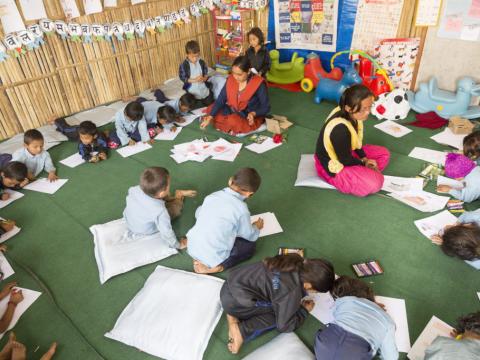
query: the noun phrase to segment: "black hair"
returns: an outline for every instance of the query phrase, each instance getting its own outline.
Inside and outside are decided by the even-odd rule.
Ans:
[[[27,178],[28,170],[25,164],[18,161],[13,161],[6,164],[2,170],[4,178],[8,178],[13,179],[20,182]]]
[[[82,135],[86,135],[95,136],[97,133],[97,128],[95,124],[93,122],[89,121],[85,121],[81,122],[78,128],[78,133]]]
[[[274,257],[265,258],[263,262],[269,271],[290,272],[298,272],[302,281],[303,282],[310,282],[314,290],[321,292],[327,292],[331,290],[335,279],[335,274],[333,266],[329,261],[322,259],[303,259],[299,254],[288,254],[286,255],[278,255]]]
[[[250,192],[256,192],[260,186],[261,182],[261,178],[257,171],[253,168],[241,168],[233,175],[232,180],[232,184],[233,184],[243,191]]]
[[[144,170],[141,175],[140,180],[140,187],[144,193],[152,197],[154,197],[160,192],[166,189],[168,184],[169,178],[169,174],[168,170],[162,167],[149,167]]]
[[[24,134],[24,143],[27,145],[34,141],[42,141],[45,139],[44,138],[41,132],[35,129],[29,129],[31,130],[27,130]]]
[[[239,56],[233,61],[232,67],[236,67],[240,68],[243,72],[247,72],[248,73],[251,67],[251,65],[250,61],[247,56],[243,55]]]
[[[259,42],[259,45],[263,45],[264,43],[264,35],[261,29],[257,27],[253,27],[247,34],[247,38],[251,35],[253,35],[258,38]]]
[[[480,158],[480,130],[477,130],[466,136],[463,140],[463,154],[473,160]]]
[[[200,53],[200,47],[198,42],[194,40],[191,40],[187,42],[185,46],[185,50],[187,54],[196,54]]]
[[[468,314],[457,319],[457,325],[455,328],[458,334],[462,334],[468,331],[475,333],[478,336],[480,336],[480,311],[476,311],[478,312]]]
[[[192,94],[187,92],[180,97],[179,101],[180,105],[186,106],[190,109],[191,109],[195,106],[196,100],[195,96]]]
[[[354,296],[360,298],[364,298],[373,302],[375,302],[375,299],[373,289],[371,288],[365,283],[363,281],[346,276],[341,276],[335,280],[331,292],[332,295],[335,299],[347,296]]]
[[[463,260],[473,260],[480,257],[480,228],[477,224],[473,223],[471,224],[460,224],[447,228],[442,235],[442,240],[441,249],[446,255],[459,258]]]
[[[144,115],[144,109],[142,104],[135,101],[128,103],[125,109],[125,114],[129,119],[133,121],[137,121],[141,120]]]
[[[172,123],[176,120],[176,116],[177,116],[174,108],[170,106],[166,105],[166,106],[159,107],[158,111],[157,112],[157,119],[163,119],[168,123]]]
[[[357,121],[352,118],[349,113],[346,109],[347,105],[350,108],[352,113],[360,112],[361,106],[362,101],[370,97],[374,96],[370,89],[364,85],[360,84],[356,84],[351,86],[344,91],[340,99],[339,105],[340,109],[327,120],[328,121],[334,118],[340,117],[345,119],[351,122],[357,131],[358,127]]]

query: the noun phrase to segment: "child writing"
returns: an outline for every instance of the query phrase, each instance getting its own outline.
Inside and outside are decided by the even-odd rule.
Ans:
[[[252,68],[251,71],[265,78],[267,73],[270,68],[271,64],[271,60],[268,51],[264,45],[264,35],[262,31],[258,27],[254,27],[247,34],[250,47],[247,49],[246,54],[250,62]]]
[[[465,156],[476,162],[477,165],[480,165],[480,130],[477,130],[466,136],[463,141],[463,152]]]
[[[152,137],[159,134],[165,129],[170,131],[175,132],[177,127],[175,123],[177,120],[177,115],[174,108],[168,105],[164,105],[157,101],[146,101],[142,103],[144,109],[145,119],[147,123],[147,127],[150,135]]]
[[[23,295],[21,290],[15,289],[16,285],[16,282],[11,282],[4,286],[4,287],[0,292],[0,301],[7,297],[10,297],[5,311],[0,319],[0,333],[4,333],[8,328],[13,317],[16,308],[19,303],[23,301]]]
[[[179,99],[175,99],[167,101],[163,104],[170,106],[174,109],[177,114],[177,122],[184,122],[183,117],[191,114],[191,110],[195,108],[196,103],[196,99],[193,95],[189,93],[184,93]]]
[[[241,168],[229,179],[228,187],[207,196],[204,200],[202,206],[198,208],[195,215],[196,222],[193,228],[189,230],[187,234],[189,255],[194,259],[194,269],[196,273],[208,274],[220,272],[252,257],[255,251],[255,243],[263,226],[263,219],[259,219],[252,224],[250,218],[250,213],[245,201],[255,193],[260,186],[261,180],[260,176],[254,168]]]
[[[266,258],[261,262],[241,266],[230,271],[227,279],[221,289],[220,296],[222,306],[227,314],[229,337],[228,349],[234,354],[238,353],[244,341],[249,341],[268,331],[276,329],[280,332],[292,332],[301,326],[314,306],[314,302],[310,300],[302,300],[308,293],[321,292],[328,292],[332,287],[335,276],[334,268],[330,262],[322,259],[303,259],[299,254],[289,254]]]
[[[442,250],[446,255],[460,258],[473,267],[478,270],[480,270],[480,209],[475,210],[477,211],[466,212],[459,217],[457,224],[448,226],[446,226],[442,233],[431,237],[433,243],[440,246]]]
[[[317,332],[314,344],[316,360],[346,359],[371,360],[379,350],[380,358],[386,360],[397,360],[399,356],[395,341],[395,324],[391,317],[387,314],[382,305],[376,303],[373,291],[369,286],[360,280],[341,275],[334,283],[331,294],[335,300],[333,311],[334,321],[324,329]]]
[[[115,130],[110,133],[109,138],[109,148],[116,148],[127,145],[135,145],[137,142],[152,143],[147,129],[147,125],[144,116],[144,110],[143,105],[135,101],[131,101],[124,109],[117,112],[115,116]]]
[[[126,207],[123,214],[125,220],[129,231],[129,236],[133,238],[159,233],[163,241],[171,247],[182,249],[186,247],[186,238],[182,238],[179,243],[171,225],[171,220],[181,215],[184,197],[192,197],[196,196],[196,191],[192,190],[177,190],[174,197],[170,197],[170,176],[167,169],[160,167],[151,167],[144,170],[140,178],[140,185],[132,187],[128,190],[128,194],[126,200]]]
[[[11,196],[4,190],[7,188],[14,189],[18,189],[24,186],[28,183],[28,171],[26,165],[20,162],[16,161],[12,161],[3,168],[0,173],[0,190],[1,200],[8,200]]]
[[[12,155],[12,161],[18,161],[24,163],[28,170],[28,180],[34,180],[44,169],[48,174],[48,180],[51,182],[58,179],[55,168],[49,153],[44,148],[44,139],[42,133],[35,129],[32,129],[25,132],[24,137],[24,148],[15,151]]]
[[[183,89],[194,96],[196,99],[196,108],[198,108],[210,105],[214,101],[213,94],[207,85],[208,75],[207,77],[208,69],[204,60],[200,58],[200,47],[197,41],[192,40],[187,42],[185,47],[186,53],[186,59],[180,64],[179,71],[179,78],[184,84]]]
[[[107,159],[108,149],[108,145],[106,140],[103,135],[103,133],[99,132],[96,126],[93,122],[89,121],[83,121],[78,127],[79,140],[80,140],[78,145],[79,153],[82,157],[82,159],[88,162],[95,163]]]

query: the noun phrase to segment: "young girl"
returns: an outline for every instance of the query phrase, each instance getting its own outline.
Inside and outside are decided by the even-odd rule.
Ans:
[[[459,217],[457,224],[445,227],[443,234],[435,235],[431,237],[433,243],[440,246],[442,250],[446,255],[460,258],[476,269],[480,270],[480,208],[472,212],[466,212]]]
[[[271,64],[271,60],[268,51],[264,45],[264,35],[262,31],[258,27],[254,27],[247,34],[250,47],[247,49],[246,54],[250,62],[251,66],[251,71],[265,78],[267,73],[270,68]]]
[[[480,130],[477,130],[470,134],[465,137],[463,141],[463,151],[465,156],[466,156],[477,163],[477,165],[480,165]]]
[[[335,300],[333,314],[335,321],[322,330],[317,331],[315,342],[315,350],[316,360],[346,359],[369,360],[373,358],[379,350],[382,360],[397,360],[399,355],[395,342],[395,323],[385,311],[382,305],[376,303],[373,291],[369,286],[360,280],[342,276],[335,280],[331,293]]]
[[[332,111],[321,131],[317,141],[315,159],[316,168],[318,175],[341,192],[362,197],[379,191],[383,187],[384,178],[381,172],[388,164],[390,155],[388,150],[384,147],[372,145],[363,145],[363,122],[367,120],[374,100],[373,95],[368,88],[363,85],[355,85],[345,90],[343,94],[338,107]]]
[[[301,300],[310,292],[326,292],[330,290],[333,284],[335,275],[333,267],[330,262],[320,259],[304,259],[295,253],[267,258],[261,262],[239,267],[231,271],[221,290],[220,296],[223,308],[227,314],[229,333],[229,339],[228,350],[234,354],[238,353],[244,341],[252,340],[265,332],[276,328],[279,332],[292,332],[302,325],[309,312],[314,308],[314,302],[310,300]]]

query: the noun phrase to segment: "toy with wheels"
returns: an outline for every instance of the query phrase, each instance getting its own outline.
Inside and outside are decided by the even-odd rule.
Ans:
[[[342,70],[339,68],[333,68],[331,72],[329,73],[325,71],[317,54],[311,52],[307,57],[307,61],[305,65],[304,72],[304,78],[301,82],[301,87],[304,92],[310,92],[316,87],[318,83],[321,78],[326,78],[334,80],[340,80],[342,77]]]
[[[347,69],[343,75],[342,79],[338,81],[330,79],[321,79],[318,83],[314,100],[318,104],[324,99],[333,101],[339,103],[341,96],[346,89],[350,86],[354,84],[361,84],[362,80],[357,71],[356,71],[353,66]]]
[[[267,80],[270,82],[280,84],[288,84],[295,83],[301,81],[304,77],[304,58],[298,56],[298,55],[295,51],[290,62],[280,63],[279,60],[280,55],[278,50],[271,50],[269,54],[271,59],[271,65],[270,69],[267,73]]]
[[[475,81],[469,77],[464,77],[459,80],[457,84],[457,93],[439,89],[437,85],[437,80],[434,76],[428,83],[420,83],[419,90],[415,93],[409,91],[407,92],[410,105],[413,110],[419,113],[424,113],[434,111],[441,117],[445,118],[449,118],[455,115],[468,119],[480,118],[480,106],[470,106],[471,96],[480,96],[480,84],[475,84]]]

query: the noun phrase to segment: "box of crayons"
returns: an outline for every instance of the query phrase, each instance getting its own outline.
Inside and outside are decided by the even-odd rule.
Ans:
[[[384,272],[378,261],[374,260],[370,260],[372,261],[368,261],[361,263],[353,264],[352,267],[354,271],[358,277],[364,277],[380,275],[384,273]]]
[[[447,209],[452,213],[462,213],[465,211],[463,207],[464,202],[460,200],[452,199],[447,202]]]
[[[292,248],[280,247],[278,253],[278,255],[299,254],[297,255],[304,257],[304,248]]]

